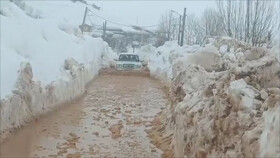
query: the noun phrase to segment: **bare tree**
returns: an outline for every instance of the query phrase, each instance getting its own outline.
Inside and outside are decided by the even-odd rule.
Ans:
[[[159,25],[156,32],[157,32],[157,37],[156,46],[158,46],[163,45],[165,41],[176,40],[178,39],[178,33],[179,19],[175,17],[174,16],[170,11],[162,15],[160,20]]]
[[[240,0],[238,1],[226,0],[228,1],[221,0],[217,0],[218,10],[220,14],[220,18],[222,19],[223,29],[226,35],[241,40],[252,43],[252,45],[261,45],[267,41],[269,34],[270,38],[273,33],[273,28],[276,23],[275,12],[274,6],[275,2],[272,0],[250,0],[244,1]],[[244,16],[246,11],[246,17]],[[246,4],[246,8],[244,7]]]
[[[205,36],[205,32],[203,27],[202,26],[201,21],[195,15],[191,14],[187,14],[186,18],[185,33],[184,37],[187,44],[191,45],[194,44],[202,44],[203,40]]]
[[[231,24],[230,26],[231,22],[231,5],[232,7],[231,3],[232,5],[231,0],[228,0],[228,2],[227,15],[228,17],[227,22],[228,20],[227,24],[228,36],[231,37],[232,35],[231,28]]]
[[[261,46],[265,43],[269,43],[279,32],[280,24],[279,25],[280,16],[276,16],[280,11],[274,9],[275,1],[273,0],[217,0],[217,10],[215,9],[207,8],[200,19],[191,14],[187,14],[186,18],[185,33],[184,38],[187,44],[201,44],[206,36],[222,36],[226,35],[230,37],[245,41],[250,43],[255,46]],[[175,19],[170,12],[162,15],[161,22],[157,32],[162,32],[161,36],[168,40],[175,40],[178,36],[178,32],[176,28],[178,27],[178,20]]]
[[[231,0],[227,0],[227,1],[226,5],[223,0],[218,0],[217,2],[218,10],[220,14],[220,18],[222,19],[223,29],[226,34],[230,37],[232,36],[231,29],[231,10],[232,4]]]
[[[202,25],[206,36],[219,36],[223,35],[223,29],[222,20],[219,16],[218,12],[217,11],[213,9],[207,8],[204,12],[202,16]]]
[[[247,0],[247,4],[245,5],[247,5],[246,14],[246,23],[245,38],[245,42],[247,42],[249,38],[249,34],[250,24],[250,0]]]
[[[274,1],[270,0],[263,1],[259,0],[255,0],[254,2],[253,0],[253,13],[252,24],[251,41],[254,46],[260,46],[264,43],[266,43],[269,32],[272,32],[274,25],[275,27],[276,21],[278,19],[275,18],[274,9]]]
[[[158,29],[158,32],[161,32],[168,40],[172,40],[176,39],[177,35],[176,34],[176,29],[178,24],[177,23],[175,18],[174,18],[172,13],[170,12],[166,12],[168,13],[163,14],[160,21]]]

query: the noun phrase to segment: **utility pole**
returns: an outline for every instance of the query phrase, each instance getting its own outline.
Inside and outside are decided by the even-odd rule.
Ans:
[[[186,8],[184,8],[183,21],[182,28],[181,41],[181,46],[183,46],[184,32],[185,26],[186,12]]]
[[[232,37],[231,26],[231,0],[228,0],[228,11],[227,9],[228,16],[227,23],[228,27],[227,25],[228,29],[227,27],[228,32],[228,36],[231,37]]]
[[[180,45],[180,41],[181,27],[181,20],[182,16],[180,15],[179,23],[179,27],[178,38],[178,45]]]
[[[103,39],[105,42],[106,36],[106,28],[107,22],[106,20],[103,24]]]
[[[86,6],[84,15],[83,20],[82,26],[81,29],[82,27],[81,31],[82,29],[82,34],[83,34],[85,22],[88,10],[88,6],[87,8]]]
[[[247,42],[248,41],[249,43],[249,35],[250,21],[250,14],[249,16],[250,12],[250,2],[251,1],[247,0],[247,8],[246,19],[246,23],[245,38],[245,42]]]

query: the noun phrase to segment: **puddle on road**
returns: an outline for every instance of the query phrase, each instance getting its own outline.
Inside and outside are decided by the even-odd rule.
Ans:
[[[162,152],[149,142],[150,140],[147,135],[146,130],[151,129],[151,123],[158,112],[168,104],[167,96],[160,84],[156,81],[147,77],[125,76],[116,76],[104,75],[98,77],[89,87],[87,95],[76,103],[70,105],[39,119],[39,120],[31,123],[18,132],[6,142],[1,145],[1,156],[24,156],[83,157],[88,157],[92,156],[97,157],[160,157]]]

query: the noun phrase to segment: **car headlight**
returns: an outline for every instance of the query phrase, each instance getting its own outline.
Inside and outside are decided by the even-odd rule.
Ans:
[[[119,68],[122,68],[123,65],[121,64],[117,64],[118,69]]]

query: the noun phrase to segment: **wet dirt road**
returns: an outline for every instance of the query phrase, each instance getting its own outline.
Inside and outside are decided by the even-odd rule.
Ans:
[[[43,117],[31,123],[20,130],[6,142],[1,145],[1,157],[6,157],[10,156],[15,157],[21,156],[22,157],[30,156],[35,157],[49,156],[58,157],[160,157],[162,152],[149,142],[150,140],[145,131],[151,128],[151,124],[156,114],[160,112],[168,103],[168,98],[161,85],[157,81],[147,77],[133,76],[101,75],[89,86],[85,97],[72,104],[67,105],[62,108]]]

